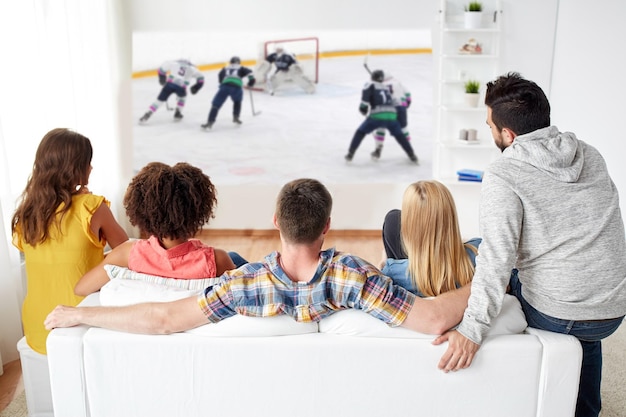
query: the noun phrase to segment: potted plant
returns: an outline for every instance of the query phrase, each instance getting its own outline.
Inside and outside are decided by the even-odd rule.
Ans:
[[[465,27],[471,29],[480,28],[482,24],[482,2],[471,2],[465,6],[465,13],[464,17]]]
[[[466,81],[464,85],[465,91],[466,102],[468,106],[474,107],[478,107],[478,101],[480,96],[479,92],[480,88],[480,82],[471,79]]]

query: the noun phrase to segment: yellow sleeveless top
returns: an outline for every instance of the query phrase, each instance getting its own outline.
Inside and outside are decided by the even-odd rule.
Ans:
[[[22,308],[22,324],[28,345],[37,352],[46,354],[46,339],[49,332],[44,327],[43,323],[47,315],[59,304],[75,306],[84,298],[74,294],[74,288],[79,279],[104,259],[103,250],[107,242],[93,234],[90,225],[93,214],[103,203],[111,205],[104,197],[91,194],[73,195],[71,209],[64,215],[60,231],[55,225],[51,226],[50,235],[44,243],[32,246],[23,241],[20,224],[17,225],[13,238],[13,244],[24,253],[27,279],[27,291]]]

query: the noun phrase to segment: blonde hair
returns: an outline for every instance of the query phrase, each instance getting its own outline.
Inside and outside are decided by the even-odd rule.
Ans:
[[[447,187],[437,181],[419,181],[410,185],[404,192],[401,214],[401,236],[405,252],[408,256],[408,272],[415,285],[424,296],[435,296],[469,283],[473,277],[474,267],[467,254],[461,238],[456,209],[453,197]],[[472,245],[466,246],[477,252]]]

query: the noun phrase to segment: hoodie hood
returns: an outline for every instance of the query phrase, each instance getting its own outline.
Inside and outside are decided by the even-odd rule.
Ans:
[[[503,151],[503,157],[514,159],[531,165],[560,182],[574,182],[578,180],[584,163],[583,145],[572,132],[559,132],[557,126],[550,126],[516,137],[512,145]]]

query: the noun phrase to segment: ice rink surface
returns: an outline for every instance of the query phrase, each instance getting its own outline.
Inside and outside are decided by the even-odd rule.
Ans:
[[[295,178],[310,177],[326,183],[406,183],[432,177],[433,108],[432,54],[411,54],[407,55],[376,55],[366,58],[371,70],[380,69],[389,72],[410,90],[413,100],[408,112],[408,124],[412,145],[419,160],[419,165],[412,164],[395,139],[388,134],[380,161],[371,161],[370,152],[375,148],[372,134],[365,137],[352,162],[347,163],[344,158],[353,135],[364,117],[358,111],[362,87],[370,78],[364,67],[364,57],[322,58],[319,62],[319,81],[315,94],[307,94],[295,84],[281,86],[273,96],[263,92],[252,92],[256,117],[252,113],[250,92],[245,91],[241,114],[242,126],[232,123],[232,103],[229,99],[222,107],[212,129],[205,131],[199,126],[206,122],[212,99],[218,87],[217,71],[205,71],[205,86],[195,95],[188,95],[182,121],[174,122],[172,112],[162,105],[143,126],[138,121],[161,90],[156,77],[133,79],[133,168],[135,172],[152,160],[170,164],[183,161],[201,168],[216,185],[239,184],[283,184]],[[170,97],[169,106],[174,107],[174,97]]]

